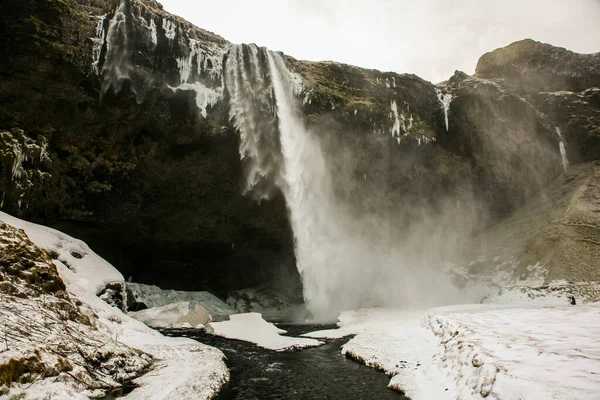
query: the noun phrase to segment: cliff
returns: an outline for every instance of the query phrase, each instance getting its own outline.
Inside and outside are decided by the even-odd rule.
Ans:
[[[2,210],[55,227],[86,241],[128,277],[168,288],[209,290],[224,296],[227,291],[268,283],[298,292],[299,278],[295,266],[293,238],[282,192],[265,184],[248,191],[247,180],[256,164],[269,166],[274,160],[258,160],[246,150],[230,114],[231,89],[225,68],[231,55],[229,42],[164,11],[158,3],[148,0],[127,0],[122,3],[106,0],[21,0],[18,4],[0,5],[1,32],[0,102],[0,145]],[[600,158],[598,55],[581,55],[527,39],[483,56],[473,77],[458,72],[440,87],[413,75],[376,71],[330,62],[304,62],[286,56],[287,67],[298,76],[297,94],[306,123],[317,131],[332,171],[345,178],[336,182],[336,195],[359,215],[388,215],[392,209],[391,225],[400,231],[411,224],[421,210],[441,210],[449,197],[481,211],[475,234],[508,216],[561,174],[566,165]],[[256,47],[244,45],[240,50],[241,71],[247,71]]]

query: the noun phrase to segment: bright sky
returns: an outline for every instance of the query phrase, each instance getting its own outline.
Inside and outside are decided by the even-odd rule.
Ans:
[[[600,52],[600,0],[215,0],[211,1],[189,0],[160,0],[167,11],[180,16],[200,27],[218,34],[234,43],[254,43],[284,52],[298,59],[311,60],[332,60],[364,67],[389,71],[414,73],[433,82],[445,80],[457,69],[473,74],[478,59],[482,54],[520,39],[530,38],[584,53]]]

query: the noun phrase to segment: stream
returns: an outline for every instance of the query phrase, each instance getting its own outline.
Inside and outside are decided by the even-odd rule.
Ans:
[[[346,358],[340,354],[340,349],[350,338],[327,340],[325,345],[291,352],[277,352],[261,348],[251,343],[226,339],[208,334],[201,330],[187,329],[170,329],[161,331],[164,335],[191,338],[220,349],[228,357],[226,362],[231,374],[230,382],[224,387],[217,398],[221,400],[284,399],[341,399],[345,400],[382,399],[393,399],[397,400],[408,399],[399,393],[386,388],[390,378],[385,374]],[[336,328],[335,326],[319,325],[278,325],[279,328],[287,330],[287,335],[294,336],[318,330]]]

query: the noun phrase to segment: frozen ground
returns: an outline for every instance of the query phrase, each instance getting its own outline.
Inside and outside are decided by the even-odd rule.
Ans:
[[[358,334],[342,347],[342,353],[368,365],[386,372],[392,377],[388,387],[405,392],[411,399],[480,399],[484,397],[495,399],[595,399],[600,391],[600,342],[596,338],[600,328],[600,306],[596,304],[572,306],[552,298],[549,303],[538,302],[534,303],[455,306],[428,310],[424,312],[405,312],[387,309],[369,309],[342,313],[340,317],[340,329],[310,333],[306,336],[321,338]]]
[[[24,230],[34,243],[47,250],[58,254],[58,259],[54,262],[71,298],[82,303],[80,307],[89,314],[94,314],[98,317],[97,327],[99,331],[121,345],[125,345],[151,355],[155,360],[152,370],[134,381],[141,386],[125,397],[129,399],[185,400],[213,398],[229,377],[222,352],[216,349],[186,338],[168,338],[126,315],[117,308],[111,306],[97,296],[97,289],[107,282],[123,282],[123,278],[113,267],[90,250],[84,243],[52,229],[19,220],[4,213],[0,213],[0,220]],[[78,393],[69,382],[59,382],[49,377],[18,390],[23,399],[83,399],[87,398]],[[68,266],[61,261],[63,257],[67,257],[67,252],[70,256]],[[38,308],[44,307],[41,303]]]
[[[261,347],[272,350],[281,351],[297,349],[318,346],[323,343],[314,339],[282,336],[286,331],[278,328],[274,325],[265,321],[259,313],[248,313],[244,314],[231,315],[229,321],[210,323],[207,327],[207,331],[212,334],[230,339],[240,340],[254,343]]]

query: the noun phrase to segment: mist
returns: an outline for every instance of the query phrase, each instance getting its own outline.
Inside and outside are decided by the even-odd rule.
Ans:
[[[342,137],[337,141],[331,123],[322,122],[306,126],[295,91],[298,78],[289,71],[282,55],[251,46],[233,46],[226,63],[226,79],[231,97],[230,115],[240,132],[240,155],[243,163],[247,165],[244,190],[259,200],[268,193],[267,188],[281,190],[285,196],[294,237],[297,266],[302,280],[305,303],[312,321],[333,321],[340,311],[369,307],[399,307],[407,309],[419,309],[439,305],[478,300],[481,293],[467,293],[454,285],[447,272],[453,261],[460,258],[464,243],[486,218],[486,212],[467,187],[450,196],[444,193],[409,196],[375,180],[372,186],[366,173],[356,176],[357,159],[361,151],[360,146],[345,145]],[[395,139],[386,133],[383,146],[397,146]],[[410,173],[408,169],[393,173],[398,176]],[[274,103],[269,114],[268,100]]]

